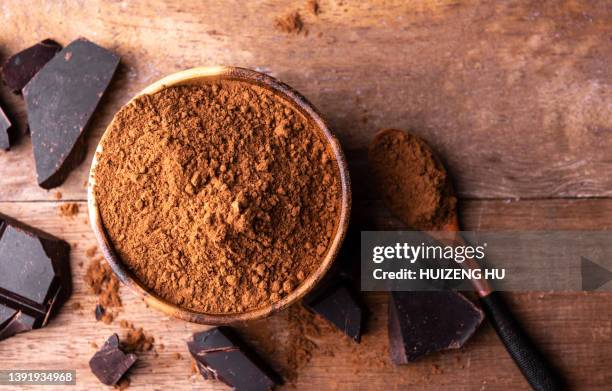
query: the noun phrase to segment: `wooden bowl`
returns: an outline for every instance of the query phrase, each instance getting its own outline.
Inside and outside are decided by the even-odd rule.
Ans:
[[[94,192],[97,157],[102,151],[102,143],[108,132],[103,135],[94,155],[88,181],[88,210],[91,225],[103,254],[118,278],[149,305],[165,313],[187,321],[204,324],[217,325],[262,318],[284,309],[299,300],[312,289],[324,276],[337,256],[348,226],[351,204],[350,181],[345,157],[338,141],[317,111],[303,96],[284,83],[264,74],[243,68],[218,66],[194,68],[170,75],[150,85],[133,98],[146,94],[153,94],[169,87],[181,85],[190,85],[223,79],[238,80],[251,83],[270,90],[293,103],[295,107],[318,127],[331,147],[339,170],[341,186],[341,211],[339,221],[329,249],[318,268],[309,276],[292,292],[278,301],[264,307],[239,313],[229,313],[219,314],[198,312],[180,307],[157,296],[137,280],[117,255],[103,225]],[[107,130],[113,125],[112,121]]]

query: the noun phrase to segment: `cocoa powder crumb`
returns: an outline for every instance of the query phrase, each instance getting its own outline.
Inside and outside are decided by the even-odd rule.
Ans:
[[[132,352],[139,352],[150,351],[153,347],[154,341],[154,337],[146,334],[142,328],[135,328],[132,324],[128,324],[127,331],[125,338],[121,340],[122,347],[127,351]]]
[[[92,246],[87,249],[85,253],[88,258],[92,258],[96,255],[97,251],[97,246]]]
[[[222,81],[212,84],[169,88],[153,95],[139,97],[123,108],[115,117],[103,142],[104,152],[98,156],[95,192],[104,225],[115,249],[125,264],[146,287],[170,302],[192,310],[210,313],[232,313],[258,308],[279,300],[291,292],[319,266],[338,227],[341,194],[338,166],[330,147],[318,128],[291,103],[263,88],[240,81]]]
[[[105,324],[111,324],[114,319],[114,315],[109,311],[105,311],[101,317],[100,320],[101,321]]]
[[[90,287],[92,292],[98,296],[98,300],[101,305],[107,309],[121,307],[122,303],[119,294],[119,282],[107,263],[102,258],[98,258],[91,261],[87,269],[85,277],[85,281]]]
[[[286,33],[291,34],[298,34],[304,30],[304,24],[300,15],[298,11],[293,11],[283,16],[277,17],[275,20],[275,27],[279,30]]]
[[[175,352],[173,356],[174,356],[175,359],[180,360],[182,359],[182,355],[180,353],[176,352]]]
[[[451,194],[447,194],[450,188],[448,184],[449,179],[445,169],[435,156],[428,145],[418,137],[401,130],[393,129],[386,129],[378,133],[370,145],[369,152],[369,163],[374,175],[373,179],[390,209],[399,219],[412,228],[421,230],[438,229],[444,224],[455,210],[456,198]]]
[[[308,10],[313,14],[313,15],[318,16],[320,12],[320,6],[318,0],[308,0],[306,5]]]
[[[58,200],[62,199],[62,193],[59,191],[55,191],[53,195],[56,200]]]
[[[79,205],[75,203],[63,203],[59,205],[58,206],[58,213],[63,217],[73,217],[77,215],[79,211]]]
[[[114,388],[121,391],[127,389],[130,385],[130,380],[128,377],[124,377],[120,379],[117,384],[114,385]]]

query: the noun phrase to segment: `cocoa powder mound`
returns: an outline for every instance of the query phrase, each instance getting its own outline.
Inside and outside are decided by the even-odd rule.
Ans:
[[[377,133],[369,148],[368,156],[370,167],[373,172],[373,179],[392,213],[412,228],[422,230],[435,230],[441,228],[455,210],[456,198],[451,194],[447,194],[452,187],[448,184],[449,178],[445,169],[425,142],[416,136],[398,129],[386,129]]]
[[[255,309],[277,301],[292,291],[319,266],[337,229],[340,211],[340,184],[338,167],[330,147],[319,130],[291,103],[264,88],[243,82],[225,80],[210,84],[169,88],[153,95],[141,96],[120,110],[106,134],[95,175],[96,181],[95,191],[103,223],[117,252],[127,266],[145,286],[167,301],[192,310],[209,313],[229,313]]]

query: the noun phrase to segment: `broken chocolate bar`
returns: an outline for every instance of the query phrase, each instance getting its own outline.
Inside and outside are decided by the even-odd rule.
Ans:
[[[59,186],[66,178],[71,169],[81,162],[84,157],[85,148],[83,134],[97,106],[109,84],[119,64],[119,57],[111,52],[85,39],[79,39],[74,41],[61,51],[39,71],[23,89],[33,146],[38,182],[40,186],[47,189]]]
[[[7,150],[10,148],[10,143],[9,130],[12,126],[11,122],[8,118],[0,106],[0,148]]]
[[[198,368],[205,379],[218,379],[238,391],[243,390],[261,391],[268,390],[278,384],[282,384],[282,380],[262,359],[257,356],[227,327],[217,327],[204,332],[193,334],[193,340],[187,343],[190,353],[196,361]]]
[[[16,94],[20,94],[21,91],[34,75],[62,49],[61,45],[50,39],[46,39],[14,55],[7,60],[2,68],[2,77],[6,85]]]
[[[392,361],[397,364],[405,364],[429,353],[450,349],[460,348],[474,333],[484,318],[483,312],[460,293],[452,291],[430,291],[426,292],[391,292],[389,306],[389,331],[390,353]]]
[[[71,289],[69,262],[69,245],[64,241],[0,215],[0,340],[7,338],[17,333],[43,327],[69,296]]]
[[[114,333],[105,343],[101,349],[89,360],[89,365],[92,372],[104,385],[116,385],[119,381],[137,360],[137,356],[132,353],[126,354],[120,347],[118,335]]]
[[[323,292],[315,297],[310,297],[304,300],[303,304],[308,308],[328,321],[339,330],[358,343],[360,342],[363,310],[360,304],[356,299],[350,288],[346,282],[341,282]]]

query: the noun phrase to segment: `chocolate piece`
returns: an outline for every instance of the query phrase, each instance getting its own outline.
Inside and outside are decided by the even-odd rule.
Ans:
[[[316,297],[302,301],[304,305],[331,323],[339,330],[358,343],[360,342],[363,310],[360,304],[356,299],[346,282],[341,282]]]
[[[61,51],[36,74],[23,90],[32,140],[39,186],[47,189],[59,186],[66,178],[71,169],[81,162],[84,157],[85,149],[83,134],[98,104],[110,82],[119,63],[119,57],[107,50],[83,38],[74,41]]]
[[[7,60],[2,68],[2,77],[6,85],[16,94],[20,94],[22,90],[34,75],[62,49],[61,45],[50,39],[46,39],[14,55]]]
[[[0,108],[0,148],[6,150],[10,149],[10,143],[9,130],[12,126],[11,122],[1,107]]]
[[[206,379],[218,379],[236,390],[268,390],[278,384],[282,384],[282,379],[262,359],[257,356],[227,327],[217,327],[204,332],[193,334],[193,340],[187,343],[190,353],[196,361],[201,374]]]
[[[35,326],[37,319],[19,310],[0,304],[0,341],[21,332],[32,330]]]
[[[89,365],[92,372],[104,385],[114,385],[118,382],[137,360],[137,356],[132,353],[127,354],[120,348],[118,334],[113,334],[105,343],[101,349],[89,360]]]
[[[49,319],[65,301],[68,297],[71,289],[69,263],[69,245],[64,241],[0,215],[0,340],[7,338],[17,333],[43,327]]]
[[[104,315],[105,313],[105,309],[102,305],[98,304],[97,304],[95,308],[95,317],[97,321],[100,321]]]
[[[426,292],[391,292],[389,306],[389,329],[390,353],[392,361],[397,364],[405,364],[431,352],[461,348],[474,333],[484,318],[483,312],[460,293],[452,291],[428,291]]]

